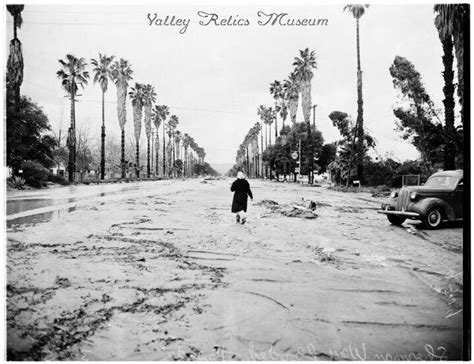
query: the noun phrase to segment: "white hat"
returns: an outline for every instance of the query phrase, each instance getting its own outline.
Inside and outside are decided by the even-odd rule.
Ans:
[[[237,174],[237,178],[240,179],[245,179],[245,174],[244,176],[243,172],[239,171]]]

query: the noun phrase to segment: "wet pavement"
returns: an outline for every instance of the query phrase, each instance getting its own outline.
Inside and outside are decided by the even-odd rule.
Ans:
[[[44,222],[60,217],[62,213],[75,211],[78,206],[87,202],[109,200],[142,193],[149,189],[153,190],[154,186],[148,182],[132,182],[121,184],[103,184],[95,186],[76,186],[58,187],[48,190],[38,190],[25,192],[17,191],[10,191],[7,201],[6,212],[7,228],[33,223]]]

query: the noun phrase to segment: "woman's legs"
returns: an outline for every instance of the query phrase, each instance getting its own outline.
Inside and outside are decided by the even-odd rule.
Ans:
[[[240,212],[240,217],[241,219],[240,220],[241,224],[245,224],[247,217],[247,215],[245,211],[240,211],[239,214]]]

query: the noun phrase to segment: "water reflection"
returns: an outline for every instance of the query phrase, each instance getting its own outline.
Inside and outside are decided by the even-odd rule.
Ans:
[[[56,210],[22,217],[16,218],[11,220],[7,220],[7,228],[13,228],[18,227],[22,225],[33,225],[50,221],[58,219],[66,213],[70,213],[76,210],[76,205],[67,209]]]
[[[25,211],[31,210],[44,207],[52,206],[54,204],[75,202],[76,198],[49,199],[39,198],[41,199],[35,198],[37,199],[25,199],[11,200],[7,201],[7,215],[10,215]]]

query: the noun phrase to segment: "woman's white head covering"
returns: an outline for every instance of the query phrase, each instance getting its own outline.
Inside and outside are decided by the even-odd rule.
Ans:
[[[240,179],[245,179],[245,174],[244,176],[243,172],[239,171],[237,175],[237,178]]]

